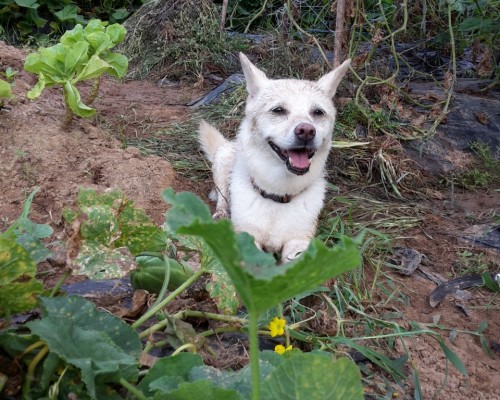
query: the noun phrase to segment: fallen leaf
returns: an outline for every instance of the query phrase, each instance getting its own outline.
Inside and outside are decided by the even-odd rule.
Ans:
[[[479,123],[480,123],[483,125],[487,125],[489,121],[488,115],[482,112],[478,112],[474,114],[476,115],[475,116]]]
[[[411,125],[414,127],[422,128],[426,120],[426,116],[423,114],[415,118],[411,121]]]

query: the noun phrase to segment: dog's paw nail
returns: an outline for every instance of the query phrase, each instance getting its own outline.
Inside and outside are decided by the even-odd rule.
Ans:
[[[287,255],[284,260],[284,262],[288,262],[293,260],[299,257],[300,257],[303,252],[304,251],[298,251],[298,252],[291,254]]]
[[[213,215],[213,220],[218,221],[216,220],[225,219],[229,219],[230,217],[228,212],[224,210],[219,210],[221,211],[216,211]]]

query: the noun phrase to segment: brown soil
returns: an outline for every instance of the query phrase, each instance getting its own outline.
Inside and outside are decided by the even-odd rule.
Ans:
[[[61,95],[57,89],[46,90],[37,101],[26,101],[25,94],[36,82],[35,77],[22,71],[25,53],[0,42],[0,71],[9,66],[19,71],[14,90],[17,99],[5,103],[10,110],[0,112],[0,231],[4,229],[21,214],[24,197],[39,185],[42,191],[35,197],[30,217],[37,222],[50,224],[60,232],[62,207],[74,201],[79,187],[91,187],[99,190],[120,189],[158,223],[162,222],[166,206],[160,195],[163,188],[172,187],[176,190],[190,190],[205,198],[207,191],[207,183],[195,183],[177,175],[166,159],[154,156],[142,156],[136,148],[124,148],[123,137],[148,137],[159,127],[184,121],[190,110],[184,105],[200,95],[201,90],[187,85],[160,87],[148,81],[133,81],[122,84],[108,78],[103,81],[100,96],[94,104],[98,111],[98,117],[90,120],[75,120],[68,132],[61,130],[60,125],[65,113]],[[445,341],[467,366],[469,381],[449,365],[447,372],[443,354],[435,340],[428,336],[419,336],[405,341],[412,355],[411,363],[418,368],[425,398],[454,399],[500,399],[500,357],[497,352],[491,359],[483,350],[477,337],[460,331],[476,331],[481,321],[488,321],[486,336],[491,343],[500,343],[500,317],[498,307],[488,310],[485,306],[493,299],[488,292],[477,289],[472,291],[473,299],[466,304],[471,309],[468,316],[448,297],[434,309],[429,306],[428,295],[437,285],[417,274],[407,277],[391,274],[392,278],[400,282],[403,291],[410,300],[410,306],[403,310],[408,321],[415,321],[423,325],[432,323],[434,317],[440,315],[439,324],[459,332],[454,344],[448,339],[450,330],[439,330]],[[494,213],[499,213],[500,192],[483,193],[440,193],[435,201],[420,205],[423,222],[420,228],[405,233],[405,239],[399,239],[399,245],[413,248],[427,255],[427,267],[449,279],[457,276],[455,269],[458,252],[472,249],[472,244],[459,239],[467,226],[491,221]],[[488,259],[499,264],[499,254],[483,249]],[[404,391],[404,398],[412,398],[411,390]],[[448,373],[447,379],[441,391],[438,390]]]

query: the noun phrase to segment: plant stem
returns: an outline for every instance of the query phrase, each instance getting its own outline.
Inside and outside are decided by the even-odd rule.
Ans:
[[[66,104],[66,112],[65,117],[63,121],[62,127],[65,131],[69,130],[69,128],[72,122],[74,114],[73,112],[67,103]]]
[[[174,318],[178,319],[182,319],[190,317],[210,319],[230,323],[235,323],[243,325],[248,325],[248,320],[241,318],[232,316],[222,315],[214,313],[209,313],[200,311],[192,310],[183,310],[173,315]],[[151,326],[151,327],[144,331],[139,334],[139,338],[143,338],[159,330],[168,325],[168,319],[165,319]]]
[[[90,106],[94,101],[97,97],[99,91],[101,79],[101,77],[99,76],[93,80],[93,83],[92,88],[86,103]]]
[[[237,323],[243,325],[247,325],[249,320],[233,316],[224,315],[215,313],[206,312],[193,310],[184,310],[179,312],[174,315],[175,318],[182,319],[190,317],[211,319],[214,320],[231,323]]]
[[[148,398],[138,389],[133,385],[128,382],[123,378],[120,378],[120,383],[127,391],[133,395],[139,400],[148,400]]]
[[[261,8],[258,12],[254,14],[250,21],[248,23],[244,31],[245,35],[249,30],[252,23],[264,13],[265,9],[267,6],[268,0],[264,0]]]
[[[24,398],[30,398],[29,393],[30,395],[31,389],[31,382],[35,380],[35,372],[36,368],[42,359],[49,353],[49,348],[46,344],[35,356],[31,361],[28,367],[27,373],[24,380],[23,389]]]
[[[72,271],[71,269],[68,269],[64,274],[58,281],[52,289],[50,295],[49,293],[49,297],[54,297],[57,293],[64,282],[67,278],[71,275]]]
[[[254,311],[249,311],[249,347],[250,359],[251,373],[252,391],[251,400],[260,400],[260,381],[259,360],[258,329],[258,313]]]
[[[144,315],[132,324],[132,328],[136,329],[149,319],[151,317],[163,308],[172,300],[176,297],[199,278],[199,277],[205,273],[205,270],[201,269],[196,272],[190,277],[180,286],[168,296],[163,300],[157,304],[153,305]]]
[[[195,345],[191,343],[185,343],[185,344],[181,346],[174,351],[171,356],[173,356],[177,355],[181,352],[187,349],[191,349],[192,354],[196,354],[197,350]]]

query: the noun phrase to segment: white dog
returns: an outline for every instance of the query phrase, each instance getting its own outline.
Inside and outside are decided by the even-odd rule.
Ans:
[[[251,63],[246,56],[240,53],[240,59],[245,78],[248,95],[244,116],[235,141],[227,141],[219,131],[204,121],[200,123],[199,138],[203,150],[212,165],[213,178],[217,191],[217,204],[214,218],[230,217],[236,230],[250,233],[255,239],[257,245],[263,250],[281,254],[281,261],[285,262],[295,258],[306,249],[315,234],[318,216],[323,205],[325,190],[324,170],[331,144],[336,112],[332,99],[341,80],[349,69],[350,59],[315,82],[295,79],[268,80],[264,72]]]

